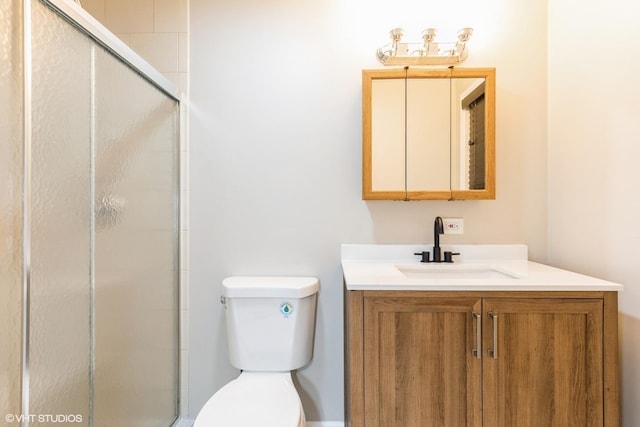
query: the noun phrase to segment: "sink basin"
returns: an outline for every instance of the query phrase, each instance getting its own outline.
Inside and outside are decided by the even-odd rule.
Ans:
[[[410,279],[519,279],[516,275],[484,265],[430,264],[425,264],[421,265],[397,265],[394,267],[406,277]]]

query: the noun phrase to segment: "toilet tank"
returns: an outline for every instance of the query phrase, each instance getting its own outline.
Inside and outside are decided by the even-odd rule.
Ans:
[[[312,356],[315,327],[316,301],[319,284],[318,279],[311,277],[235,277],[223,279],[223,299],[225,310],[230,362],[238,369],[249,371],[281,372],[293,370],[302,367],[310,361]]]

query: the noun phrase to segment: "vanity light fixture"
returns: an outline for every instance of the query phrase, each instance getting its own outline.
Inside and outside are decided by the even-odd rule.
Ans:
[[[423,43],[406,43],[401,41],[405,31],[401,28],[395,28],[390,31],[391,44],[382,47],[377,50],[376,55],[379,61],[385,65],[456,65],[462,63],[466,58],[468,54],[467,42],[473,33],[473,29],[466,27],[457,32],[458,41],[436,42],[435,39],[438,31],[434,28],[427,28],[422,33]]]

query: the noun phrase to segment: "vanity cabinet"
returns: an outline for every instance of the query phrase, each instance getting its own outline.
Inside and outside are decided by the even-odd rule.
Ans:
[[[617,332],[617,293],[606,291],[554,292],[478,291],[381,291],[345,290],[345,335],[346,425],[353,427],[470,426],[619,426]]]

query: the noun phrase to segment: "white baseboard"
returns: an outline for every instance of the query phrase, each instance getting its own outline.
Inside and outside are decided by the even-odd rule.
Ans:
[[[307,421],[306,427],[344,427],[344,422],[340,421]],[[174,423],[172,427],[192,427],[194,420],[192,419],[181,418]]]
[[[340,421],[307,421],[306,426],[307,427],[344,427],[344,422]]]

